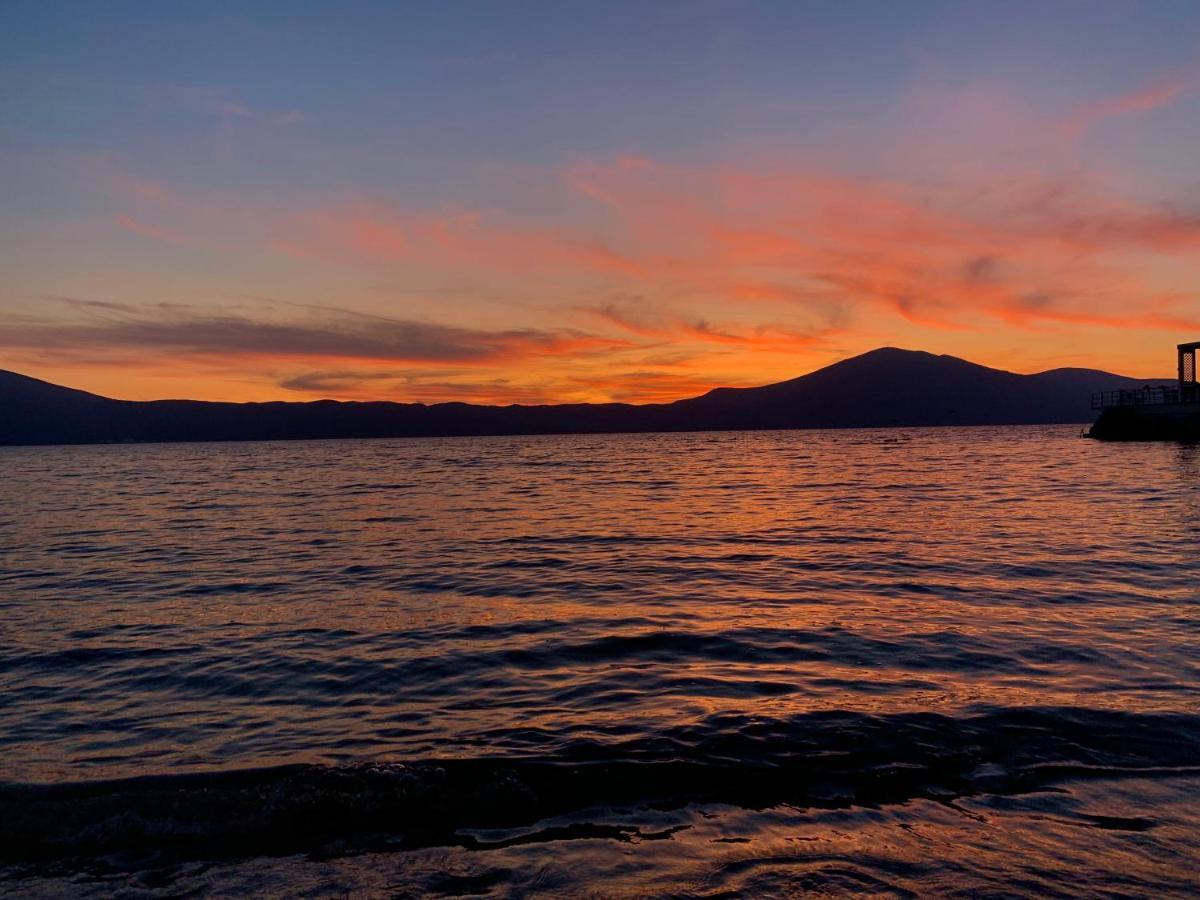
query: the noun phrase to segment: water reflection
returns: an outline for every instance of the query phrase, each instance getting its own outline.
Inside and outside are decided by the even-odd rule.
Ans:
[[[935,714],[950,723],[1045,710],[1043,763],[1138,767],[1167,765],[1162,733],[1191,734],[1198,705],[1195,630],[1200,451],[1173,445],[1113,445],[1080,440],[1072,427],[524,438],[11,449],[1,450],[0,603],[5,639],[0,649],[0,749],[11,781],[81,780],[306,762],[340,765],[368,760],[606,756],[609,764],[664,751],[698,766],[702,747],[751,767],[773,746],[790,762],[826,758],[841,738],[879,720],[895,732],[906,716]],[[957,745],[950,729],[909,764],[959,771],[951,793],[986,789],[989,765],[1019,767],[984,730]],[[675,852],[730,858],[694,814],[667,841]],[[941,812],[936,805],[889,812],[936,846]],[[759,853],[779,854],[768,818],[750,828]],[[874,835],[874,814],[857,812],[849,831]],[[713,880],[711,890],[749,889],[740,876]],[[1045,834],[1079,826],[1057,812]],[[834,714],[857,716],[823,732],[817,723]],[[1192,743],[1169,763],[1189,765]],[[1121,817],[1098,802],[1090,815]],[[871,767],[900,765],[883,754]]]

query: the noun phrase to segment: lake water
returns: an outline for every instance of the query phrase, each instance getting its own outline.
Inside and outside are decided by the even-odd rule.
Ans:
[[[1116,445],[1080,440],[1078,426],[23,448],[0,449],[0,892],[335,895],[790,896],[802,891],[885,895],[1186,896],[1200,887],[1200,448],[1168,444]]]

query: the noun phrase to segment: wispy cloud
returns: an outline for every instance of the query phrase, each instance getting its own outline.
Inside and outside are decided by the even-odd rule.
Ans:
[[[766,348],[785,351],[824,345],[830,336],[837,334],[840,329],[832,325],[819,326],[807,331],[799,331],[776,324],[765,323],[748,327],[730,323],[714,323],[702,318],[663,315],[660,311],[648,315],[643,304],[611,302],[581,309],[603,322],[640,337],[672,343],[679,342],[705,343],[750,348]]]
[[[421,261],[499,269],[522,269],[529,270],[570,269],[637,277],[639,265],[595,236],[564,228],[521,227],[494,222],[477,211],[436,214],[424,213],[402,214],[377,206],[359,204],[298,215],[280,224],[279,232],[268,241],[276,250],[304,259],[373,262]]]
[[[942,183],[850,178],[806,171],[750,171],[663,166],[632,172],[617,165],[591,168],[577,176],[590,196],[599,196],[633,235],[641,252],[635,259],[651,279],[686,284],[695,295],[794,305],[798,309],[834,315],[839,303],[884,308],[915,325],[957,329],[1020,315],[1027,324],[1062,322],[1072,315],[1092,314],[1094,323],[1122,327],[1157,327],[1200,319],[1200,295],[1162,292],[1144,272],[1153,259],[1194,266],[1200,246],[1200,211],[1140,203],[1107,191],[1101,183],[1084,177],[991,174]]]
[[[180,223],[203,223],[210,231],[226,220],[239,224],[243,243],[257,226],[270,229],[260,240],[278,252],[310,262],[419,268],[434,278],[465,274],[502,280],[552,275],[569,279],[579,293],[599,287],[628,291],[680,309],[671,328],[655,322],[612,321],[626,332],[655,336],[715,341],[727,338],[754,343],[757,328],[803,335],[848,324],[858,312],[883,311],[917,327],[957,330],[1019,319],[1031,326],[1061,324],[1087,312],[1099,326],[1155,328],[1197,319],[1197,296],[1158,287],[1150,272],[1165,265],[1195,268],[1200,242],[1200,202],[1150,203],[1123,195],[1095,176],[983,170],[945,180],[908,180],[859,177],[814,169],[757,169],[660,163],[641,159],[575,166],[546,176],[544,186],[593,205],[586,219],[560,222],[554,213],[517,221],[471,210],[408,212],[380,204],[345,204],[282,216],[258,209],[220,209],[208,198],[190,204],[162,185],[148,189],[153,217],[118,216],[119,226],[149,238],[178,244],[186,237]],[[723,322],[707,310],[738,305],[757,323]],[[766,303],[788,311],[786,323],[765,326],[755,308]]]
[[[177,84],[157,85],[150,89],[150,94],[218,118],[226,126],[238,123],[280,124],[285,125],[299,123],[307,118],[300,109],[264,109],[225,89],[201,85]]]
[[[1080,107],[1059,123],[1059,129],[1066,137],[1077,138],[1109,119],[1120,118],[1157,109],[1169,105],[1200,83],[1200,65],[1193,64],[1131,91],[1091,102]]]
[[[150,225],[125,214],[120,214],[114,217],[114,223],[120,228],[146,238],[164,243],[180,245],[186,242],[184,237],[173,229],[161,226]]]
[[[581,332],[531,329],[484,330],[350,313],[315,315],[302,319],[271,319],[234,314],[216,315],[184,310],[77,301],[89,314],[83,317],[51,317],[10,319],[0,331],[0,347],[51,354],[94,353],[98,350],[130,349],[159,354],[179,354],[193,357],[273,359],[348,360],[379,362],[485,364],[558,354],[596,352],[623,346],[622,341]]]
[[[314,397],[374,400],[383,397],[411,402],[434,403],[452,401],[466,401],[490,404],[526,403],[531,404],[554,402],[556,385],[514,383],[510,378],[498,377],[482,380],[471,369],[429,369],[387,370],[347,369],[323,371],[307,371],[285,377],[278,382],[280,388]]]
[[[480,213],[406,214],[361,206],[304,214],[274,239],[276,248],[301,257],[489,272],[568,273],[584,284],[600,279],[658,299],[688,297],[693,308],[734,303],[783,305],[807,325],[716,324],[706,315],[689,311],[665,323],[606,312],[609,323],[642,337],[752,344],[802,338],[847,323],[850,309],[883,310],[914,326],[955,331],[1020,320],[1028,328],[1083,320],[1099,326],[1157,328],[1200,320],[1199,298],[1156,288],[1144,270],[1155,258],[1191,265],[1200,249],[1200,210],[1124,198],[1088,176],[987,173],[943,182],[861,178],[813,170],[750,170],[657,163],[640,159],[572,167],[560,183],[597,205],[604,216],[591,227],[539,227],[492,221]]]
[[[415,379],[411,373],[401,370],[340,370],[307,371],[286,377],[278,382],[279,386],[287,390],[312,394],[317,393],[335,394],[341,396],[359,391],[365,386],[380,382],[411,382]],[[454,369],[451,374],[457,374]]]

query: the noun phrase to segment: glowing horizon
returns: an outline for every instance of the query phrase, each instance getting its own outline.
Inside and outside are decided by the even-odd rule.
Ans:
[[[333,386],[333,393],[342,393],[341,398],[320,393],[325,383],[319,378],[309,385],[286,385],[285,391],[313,394],[309,397],[271,395],[263,397],[245,397],[221,398],[165,395],[142,397],[116,396],[82,384],[58,383],[45,379],[38,379],[58,386],[95,394],[114,400],[199,400],[211,402],[304,402],[310,400],[362,400],[433,404],[447,402],[461,402],[478,405],[553,405],[560,402],[588,402],[599,403],[612,402],[631,403],[636,405],[664,403],[695,398],[715,388],[730,387],[750,388],[767,386],[777,382],[737,385],[712,385],[698,382],[694,393],[676,395],[666,393],[640,400],[559,401],[536,398],[524,399],[513,399],[506,396],[493,401],[484,396],[459,396],[425,399],[398,399],[372,394],[361,396],[337,390],[339,373],[328,373],[327,378]],[[847,357],[788,377],[784,381],[809,375],[832,364],[856,357]],[[1165,369],[1148,378],[1160,379],[1165,383],[1174,383],[1176,374],[1166,374]],[[878,347],[858,355],[865,355],[877,350],[897,349],[906,352],[923,352],[916,348]],[[1015,374],[1036,375],[1055,370],[1037,370]],[[30,375],[26,371],[17,375]],[[962,361],[975,364],[970,359]],[[673,382],[670,387],[679,386]]]
[[[921,349],[1021,373],[1075,365],[1149,378],[1170,374],[1175,343],[1200,338],[1200,195],[1191,149],[1200,144],[1200,12],[1185,4],[1156,6],[1153,15],[1119,6],[995,8],[932,3],[848,11],[662,5],[599,16],[533,3],[526,17],[479,5],[475,17],[428,9],[419,17],[367,4],[340,16],[264,3],[243,15],[78,9],[67,17],[39,5],[19,8],[2,44],[13,111],[0,233],[0,368],[119,398],[464,400],[485,403],[676,400],[717,387],[775,383],[884,345]]]

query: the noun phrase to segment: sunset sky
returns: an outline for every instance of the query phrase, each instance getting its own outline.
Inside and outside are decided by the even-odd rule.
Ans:
[[[1175,342],[1200,339],[1200,3],[1182,2],[517,3],[6,3],[0,38],[0,367],[119,398],[468,400],[494,402],[679,399],[718,386],[777,382],[884,344],[929,350],[1021,372],[1085,365],[1141,376],[1170,375]]]

